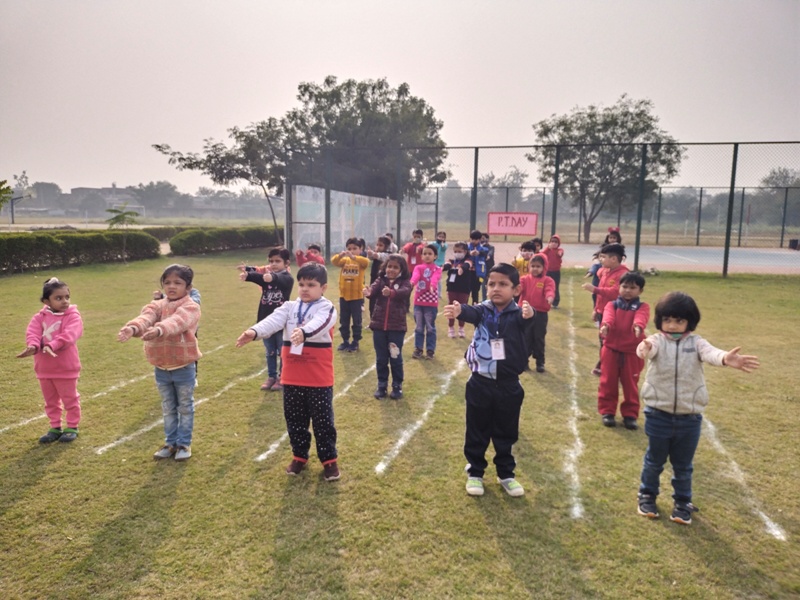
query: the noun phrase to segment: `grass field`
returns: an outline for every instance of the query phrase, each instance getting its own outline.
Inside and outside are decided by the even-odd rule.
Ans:
[[[241,260],[262,263],[262,252],[191,258],[203,299],[200,340],[205,356],[200,362],[193,458],[186,463],[154,462],[150,457],[163,441],[159,398],[138,340],[119,345],[115,332],[147,302],[169,257],[124,265],[87,266],[55,273],[67,281],[84,318],[81,435],[75,443],[41,447],[36,439],[48,429],[30,359],[18,360],[28,319],[38,310],[42,282],[54,273],[19,274],[1,280],[3,378],[0,382],[0,598],[787,598],[800,596],[800,496],[797,492],[800,375],[796,360],[800,307],[798,278],[663,274],[648,279],[643,298],[653,303],[664,291],[681,289],[695,296],[703,314],[698,332],[722,349],[737,346],[761,358],[762,368],[752,375],[712,366],[706,370],[711,399],[695,464],[694,501],[701,509],[690,527],[675,525],[662,515],[671,508],[668,466],[662,478],[661,519],[653,522],[636,515],[636,491],[646,439],[644,432],[602,428],[595,410],[597,379],[588,374],[597,356],[596,331],[589,321],[590,297],[580,289],[582,272],[567,272],[562,279],[562,309],[551,312],[545,375],[522,374],[526,394],[515,453],[525,497],[509,498],[490,478],[484,498],[467,497],[463,486],[464,385],[469,375],[461,360],[466,341],[448,339],[441,315],[436,359],[414,362],[407,344],[405,400],[375,401],[374,356],[367,338],[358,354],[335,356],[335,402],[342,480],[327,484],[313,458],[305,474],[291,479],[282,472],[290,458],[279,395],[259,391],[264,366],[263,345],[234,349],[235,337],[255,319],[259,288],[238,281],[235,267]],[[337,299],[336,269],[331,269],[330,299]]]

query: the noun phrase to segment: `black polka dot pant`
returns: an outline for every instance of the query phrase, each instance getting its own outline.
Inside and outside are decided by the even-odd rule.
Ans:
[[[308,426],[312,425],[319,460],[324,463],[337,458],[336,442],[337,434],[334,423],[333,400],[333,387],[312,387],[292,385],[285,385],[283,390],[284,408],[284,414],[294,457],[308,460],[311,440],[311,432]]]

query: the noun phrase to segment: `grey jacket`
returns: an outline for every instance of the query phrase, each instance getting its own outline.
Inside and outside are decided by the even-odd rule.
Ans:
[[[637,348],[637,355],[641,358],[649,358],[649,363],[641,393],[641,397],[645,405],[672,414],[697,414],[703,412],[709,400],[703,369],[703,362],[718,366],[723,366],[723,359],[727,352],[715,347],[698,335],[691,333],[676,340],[660,332],[646,338],[653,345],[648,354],[643,341]]]

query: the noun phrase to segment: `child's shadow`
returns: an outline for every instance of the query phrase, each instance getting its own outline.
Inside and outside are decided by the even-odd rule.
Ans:
[[[26,497],[27,491],[35,487],[47,474],[51,467],[58,463],[63,453],[70,450],[69,445],[56,442],[47,446],[43,445],[36,447],[23,449],[25,453],[14,462],[7,462],[0,470],[0,481],[6,482],[0,489],[0,516],[4,515],[18,502]]]

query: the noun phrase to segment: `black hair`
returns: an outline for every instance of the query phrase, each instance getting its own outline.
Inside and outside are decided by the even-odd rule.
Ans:
[[[545,264],[545,256],[541,254],[537,253],[532,257],[531,258],[529,262],[529,267],[532,263],[536,262],[540,263],[544,268]]]
[[[542,239],[538,237],[536,237],[530,240],[534,247],[538,245],[539,249],[543,249],[544,245]]]
[[[385,248],[388,250],[391,244],[391,240],[387,237],[385,236],[381,236],[377,238],[377,242],[380,243],[384,244]]]
[[[431,243],[424,247],[431,250],[432,250],[437,258],[438,256],[438,248],[436,245],[436,244]]]
[[[497,273],[507,276],[510,280],[513,286],[516,287],[520,284],[520,278],[518,270],[512,265],[505,263],[498,263],[490,269],[488,274]]]
[[[529,241],[524,241],[520,246],[521,251],[522,250],[531,251],[535,251],[535,248],[536,249],[534,245],[533,240],[527,240]]]
[[[617,243],[612,243],[604,246],[600,249],[600,254],[613,255],[617,255],[621,261],[626,257],[625,250],[625,246],[621,244]]]
[[[470,239],[472,240],[476,239],[480,239],[482,235],[480,231],[476,229],[470,232]]]
[[[404,256],[400,254],[390,254],[380,267],[379,273],[382,277],[386,275],[386,266],[391,261],[398,263],[400,267],[400,272],[399,279],[408,279],[410,275],[408,264]]]
[[[389,239],[393,239],[394,236],[393,235],[391,232],[387,232],[386,234],[385,232],[385,237],[388,237]]]
[[[53,292],[57,289],[64,287],[68,288],[68,284],[54,277],[46,281],[43,286],[42,296],[40,300],[43,302],[49,299]]]
[[[418,235],[422,236],[423,234],[423,230],[421,229],[416,229],[412,231],[412,235]]]
[[[268,258],[275,256],[279,256],[287,265],[290,261],[291,253],[285,248],[274,248],[268,252]]]
[[[655,308],[655,317],[654,321],[658,330],[661,330],[663,317],[670,317],[687,320],[687,331],[694,331],[699,323],[701,317],[699,309],[697,305],[692,297],[682,292],[669,292],[660,299]]]
[[[356,245],[360,247],[361,247],[360,239],[353,237],[352,238],[348,238],[345,244],[345,248],[350,245]]]
[[[609,232],[606,236],[601,246],[603,246],[607,245],[611,243],[609,239],[611,235],[615,235],[619,241],[615,243],[622,243],[622,237],[619,231],[612,231],[614,232]]]
[[[645,278],[639,273],[635,271],[630,271],[621,277],[619,281],[620,285],[624,283],[632,283],[636,285],[643,290],[645,285]]]
[[[186,283],[188,289],[192,284],[194,274],[192,269],[188,266],[175,263],[166,267],[161,276],[160,281],[162,287],[167,276],[174,273],[182,280]]]
[[[364,238],[358,238],[358,244],[362,249],[362,250],[366,248],[366,242]]]
[[[321,253],[322,251],[321,246],[317,244],[309,244],[308,246],[308,250],[315,250]]]
[[[324,266],[316,262],[307,262],[298,269],[296,276],[296,281],[305,280],[317,281],[321,286],[327,284],[327,271]]]
[[[446,232],[444,231],[438,231],[436,234],[437,236],[442,235],[446,237]]]
[[[467,244],[464,242],[458,241],[460,242],[456,242],[452,245],[454,250],[461,248],[465,250],[465,252],[468,248]]]

